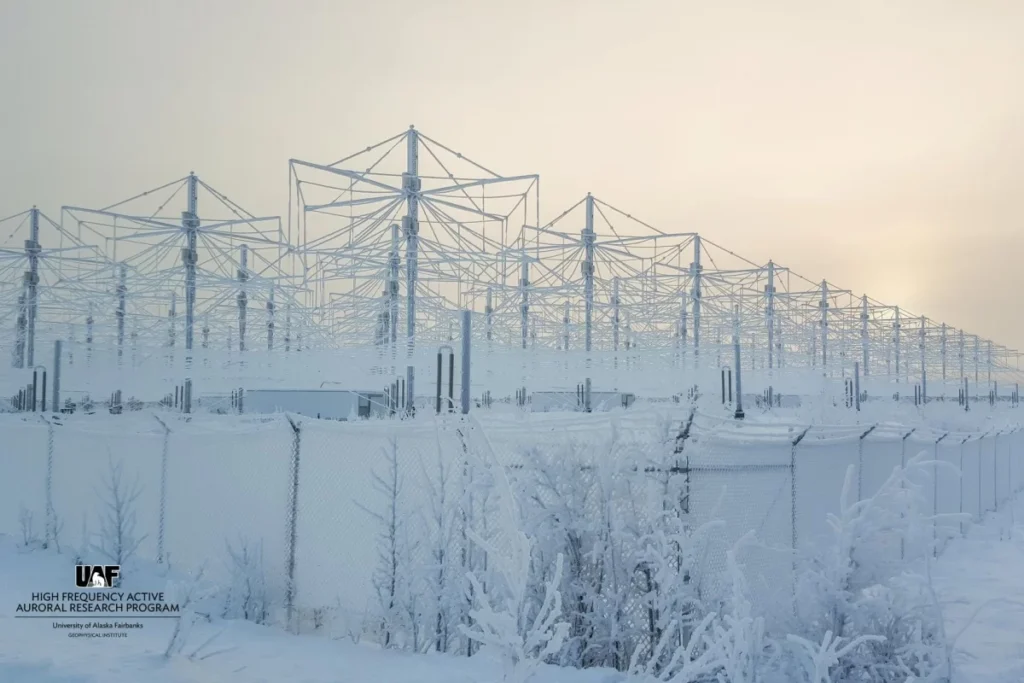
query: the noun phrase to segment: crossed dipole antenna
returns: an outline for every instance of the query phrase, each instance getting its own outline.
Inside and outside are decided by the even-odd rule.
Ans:
[[[33,367],[36,362],[37,333],[51,331],[53,327],[73,317],[85,302],[95,301],[104,295],[100,275],[105,264],[102,254],[95,248],[75,238],[38,208],[35,207],[0,220],[0,340],[10,345],[13,367]]]
[[[473,305],[480,282],[503,284],[514,278],[519,262],[509,262],[507,245],[523,240],[524,226],[539,218],[539,179],[537,175],[502,176],[410,126],[408,130],[327,165],[297,160],[290,161],[290,203],[287,233],[297,242],[308,287],[316,293],[314,303],[330,326],[356,343],[398,343],[400,299],[405,306],[404,341],[412,351],[417,333],[444,339],[453,316],[460,308]]]
[[[33,362],[37,335],[83,336],[122,350],[127,335],[152,349],[181,344],[191,352],[197,331],[205,347],[210,333],[243,350],[260,345],[258,327],[266,325],[266,347],[272,350],[283,319],[286,349],[293,325],[309,346],[404,345],[411,355],[418,337],[445,342],[458,334],[457,311],[467,309],[484,318],[473,334],[511,346],[615,351],[640,345],[654,353],[692,354],[694,363],[704,347],[727,344],[732,334],[742,335],[771,368],[787,361],[812,367],[844,367],[860,356],[864,370],[908,379],[913,366],[941,368],[941,376],[980,375],[985,356],[1003,365],[1017,353],[944,324],[836,286],[826,280],[813,281],[773,262],[755,263],[690,230],[661,230],[589,194],[545,224],[540,221],[539,180],[536,174],[503,176],[411,127],[405,131],[332,163],[290,162],[288,219],[255,216],[192,174],[101,209],[64,207],[57,223],[35,208],[0,220],[0,343],[11,346],[16,366]]]
[[[154,330],[159,319],[168,319],[166,345],[173,347],[177,342],[178,295],[182,295],[186,359],[193,351],[197,321],[201,321],[204,346],[210,317],[223,322],[227,309],[238,309],[239,342],[244,348],[247,313],[251,303],[267,304],[268,316],[274,316],[276,300],[289,306],[302,297],[296,293],[298,278],[286,269],[292,252],[286,240],[279,217],[256,217],[192,172],[186,176],[100,209],[71,206],[62,207],[62,228],[80,242],[93,245],[102,252],[109,267],[104,270],[115,305],[106,307],[117,324],[117,344],[119,356],[124,343],[123,320],[127,310],[154,324],[145,326],[145,333]]]

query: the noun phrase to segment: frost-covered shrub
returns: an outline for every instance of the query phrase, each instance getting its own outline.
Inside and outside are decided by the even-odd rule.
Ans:
[[[939,464],[917,457],[895,471],[873,497],[857,501],[852,469],[843,488],[839,513],[829,518],[831,537],[792,563],[794,574],[779,575],[781,600],[764,601],[747,583],[765,576],[746,569],[743,560],[793,550],[766,547],[751,528],[724,528],[715,509],[691,511],[686,426],[666,420],[649,433],[623,433],[614,427],[603,440],[528,443],[499,463],[483,430],[472,418],[443,428],[458,436],[458,448],[437,446],[437,452],[409,465],[392,440],[376,473],[377,499],[366,507],[377,523],[379,559],[374,581],[378,602],[370,633],[382,646],[472,654],[482,645],[500,651],[509,677],[524,680],[542,661],[574,667],[611,667],[637,682],[680,683],[847,683],[873,681],[939,680],[949,652],[938,604],[926,578],[935,547],[958,529],[959,515],[932,515],[925,493]],[[740,540],[726,554],[723,569],[708,567],[708,542],[722,532]],[[403,491],[410,474],[421,482],[427,503],[410,510]]]
[[[841,640],[848,644],[835,650],[845,652],[845,658],[832,664],[827,681],[884,681],[929,680],[944,664],[947,648],[941,613],[931,593],[926,574],[934,546],[960,522],[960,515],[928,515],[924,487],[941,463],[926,460],[924,453],[910,460],[905,467],[897,467],[875,495],[861,501],[854,500],[853,467],[848,472],[841,499],[840,514],[828,517],[832,533],[831,543],[801,564],[797,578],[796,607],[797,615],[790,641],[799,643],[806,652],[808,643],[821,643],[824,649]],[[899,564],[888,560],[885,550],[895,533],[907,549],[916,549]]]
[[[230,577],[224,596],[222,616],[229,619],[242,619],[259,624],[266,624],[270,618],[273,602],[264,567],[262,542],[256,543],[242,537],[235,545],[226,542],[227,563]]]

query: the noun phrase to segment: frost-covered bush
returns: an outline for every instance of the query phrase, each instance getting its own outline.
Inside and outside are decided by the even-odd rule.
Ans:
[[[796,582],[796,619],[789,642],[798,644],[805,653],[811,643],[846,654],[832,663],[826,681],[883,681],[932,680],[945,664],[947,643],[940,610],[933,597],[927,577],[934,548],[961,520],[959,515],[935,515],[924,512],[927,507],[924,487],[942,464],[926,460],[924,452],[907,463],[905,467],[897,467],[875,495],[860,501],[853,499],[854,469],[848,471],[842,495],[839,515],[830,515],[831,542],[800,564]],[[894,534],[908,551],[900,563],[892,560],[890,550]],[[815,669],[820,675],[821,660],[816,660]]]
[[[726,528],[712,509],[690,510],[690,473],[685,448],[700,447],[684,437],[688,425],[666,420],[650,433],[623,433],[613,425],[610,435],[596,444],[567,439],[555,445],[525,445],[499,462],[484,431],[472,418],[451,428],[460,448],[445,450],[439,437],[436,453],[409,463],[392,440],[376,472],[377,499],[367,508],[377,522],[379,559],[374,583],[378,605],[370,635],[386,647],[473,655],[481,645],[501,653],[509,679],[525,680],[540,663],[617,669],[637,683],[844,683],[940,680],[950,657],[941,611],[927,578],[934,551],[959,526],[959,515],[932,515],[926,493],[939,464],[920,456],[897,468],[876,494],[857,501],[854,470],[848,473],[837,514],[829,517],[831,536],[792,563],[793,573],[775,576],[782,599],[766,601],[749,587],[748,576],[763,583],[765,575],[747,571],[743,558],[793,552],[793,548],[766,548],[754,529]],[[724,534],[741,539],[726,552],[724,568],[708,567],[708,543]],[[411,476],[420,482],[427,502],[413,510],[405,503],[404,484]]]
[[[137,505],[143,489],[137,477],[130,481],[125,480],[122,460],[115,462],[108,452],[108,469],[97,495],[103,504],[99,520],[100,528],[92,545],[92,550],[107,558],[112,564],[123,565],[134,557],[140,545],[146,539],[146,534],[139,535],[137,531]]]
[[[262,542],[256,543],[242,537],[236,544],[226,543],[227,562],[230,578],[224,596],[222,617],[232,619],[242,619],[259,624],[266,624],[270,617],[273,604],[271,589],[268,585],[264,564]]]
[[[413,559],[418,542],[412,535],[404,506],[404,479],[401,470],[397,437],[392,437],[382,452],[383,467],[373,470],[373,487],[379,499],[363,509],[375,520],[378,528],[377,539],[378,563],[372,579],[378,605],[377,618],[371,632],[384,647],[402,647],[419,651],[423,620],[419,594],[414,582],[422,572]]]

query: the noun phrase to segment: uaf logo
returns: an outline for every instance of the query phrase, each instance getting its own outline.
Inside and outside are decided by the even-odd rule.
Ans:
[[[113,586],[114,582],[119,575],[120,569],[119,565],[76,565],[76,586],[84,588],[108,588]]]

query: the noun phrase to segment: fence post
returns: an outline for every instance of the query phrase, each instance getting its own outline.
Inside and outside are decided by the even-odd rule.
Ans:
[[[939,460],[938,447],[939,443],[948,436],[949,432],[945,432],[936,441],[934,447],[934,460],[937,462],[934,468],[933,487],[933,556],[937,557],[938,553],[937,536],[938,495]]]
[[[993,458],[993,509],[994,511],[999,509],[998,491],[998,436],[1002,433],[997,431],[994,435]]]
[[[161,564],[166,561],[165,546],[165,535],[167,492],[167,476],[169,449],[169,438],[171,431],[167,424],[158,416],[154,413],[154,417],[164,430],[161,458],[158,521],[157,552],[157,562]]]
[[[814,425],[806,427],[792,442],[791,449],[790,471],[791,493],[791,546],[792,552],[791,569],[793,608],[795,615],[797,610],[797,601],[796,597],[797,589],[797,559],[798,543],[797,520],[797,491],[796,468],[796,452],[799,444]]]
[[[914,432],[915,434],[917,428],[913,428],[902,437],[901,454],[901,466],[904,467],[906,466],[906,441]]]
[[[46,519],[45,542],[43,547],[48,548],[51,542],[56,541],[56,519],[52,495],[53,489],[54,427],[52,422],[41,414],[40,418],[47,424],[47,464],[45,486],[45,502],[46,508],[45,513]]]
[[[978,521],[981,522],[984,510],[982,499],[983,485],[983,459],[982,459],[984,440],[987,435],[987,433],[978,438],[979,445],[977,450],[978,454]]]
[[[859,436],[858,443],[857,487],[857,501],[863,500],[863,480],[864,458],[863,447],[864,439],[878,427],[876,423]]]
[[[1007,478],[1010,483],[1010,500],[1012,501],[1017,491],[1017,487],[1014,483],[1014,439],[1010,439],[1010,445],[1007,454]],[[1012,432],[1015,434],[1020,434],[1020,427],[1019,427]]]
[[[287,550],[288,554],[286,568],[287,578],[285,602],[286,610],[286,621],[288,630],[296,632],[293,615],[296,589],[295,584],[296,551],[297,533],[297,510],[299,486],[299,466],[301,447],[301,432],[300,425],[294,421],[290,415],[285,415],[293,431],[293,437],[291,467],[291,477],[289,497],[289,521],[287,529]]]
[[[961,516],[964,511],[964,446],[969,437],[965,437],[961,442],[960,446],[959,483],[960,487],[959,498],[959,512]],[[960,526],[961,537],[964,533],[964,525],[961,519]]]
[[[906,441],[917,429],[913,428],[901,438],[901,468],[905,468],[906,464]],[[901,537],[901,560],[905,559],[905,538]],[[905,488],[904,484],[901,483],[901,488]]]

